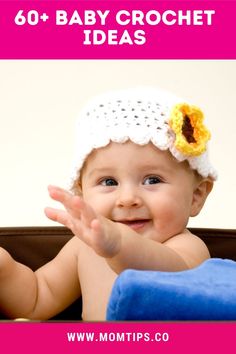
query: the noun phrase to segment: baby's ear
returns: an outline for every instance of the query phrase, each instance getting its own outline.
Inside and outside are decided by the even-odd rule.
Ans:
[[[77,196],[82,197],[82,187],[81,183],[78,183],[75,193]]]
[[[212,180],[208,178],[205,179],[205,178],[198,181],[193,194],[192,206],[191,207],[191,212],[190,216],[194,217],[194,216],[198,215],[202,208],[207,198],[213,187],[213,183],[214,184]]]
[[[72,187],[71,188],[71,192],[75,195],[82,197],[82,185],[80,180],[75,180],[73,183]]]

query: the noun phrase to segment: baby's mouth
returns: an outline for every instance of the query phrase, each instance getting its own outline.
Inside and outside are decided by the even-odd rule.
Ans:
[[[121,220],[117,221],[128,226],[131,228],[136,231],[141,229],[145,227],[146,225],[150,220],[148,219],[143,219],[139,220]]]

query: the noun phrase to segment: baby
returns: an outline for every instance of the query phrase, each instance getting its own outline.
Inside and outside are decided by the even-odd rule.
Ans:
[[[117,276],[127,268],[148,270],[179,271],[195,267],[210,256],[206,246],[201,240],[186,229],[189,217],[198,215],[216,179],[216,173],[208,161],[207,144],[210,134],[203,124],[203,114],[197,107],[192,106],[165,92],[152,89],[136,89],[105,94],[92,101],[83,111],[78,123],[78,146],[76,150],[76,172],[73,178],[71,192],[49,185],[49,195],[63,205],[64,209],[45,208],[47,217],[71,229],[75,236],[70,240],[53,260],[34,272],[22,264],[15,262],[4,249],[0,249],[0,307],[10,318],[21,317],[32,319],[49,319],[61,311],[82,295],[83,303],[83,321],[106,320],[106,309],[112,287]]]

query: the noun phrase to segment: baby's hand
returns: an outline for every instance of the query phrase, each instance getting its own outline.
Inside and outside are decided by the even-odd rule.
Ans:
[[[121,237],[119,227],[113,222],[101,216],[97,215],[91,206],[84,202],[82,198],[75,196],[69,192],[58,187],[50,186],[48,188],[50,197],[59,202],[65,207],[65,210],[61,210],[53,208],[46,208],[45,213],[48,218],[61,224],[67,227],[78,237],[89,246],[93,248],[96,253],[103,257],[108,258],[115,256],[120,251],[121,243]]]

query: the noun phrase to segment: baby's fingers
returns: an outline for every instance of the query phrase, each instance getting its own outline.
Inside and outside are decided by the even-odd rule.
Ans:
[[[80,198],[61,188],[54,186],[48,186],[48,189],[50,197],[54,200],[59,202],[63,204],[66,210],[74,217],[80,217]]]
[[[81,220],[84,224],[85,226],[90,228],[91,227],[91,223],[95,218],[96,220],[97,216],[95,212],[91,206],[86,203],[81,199],[80,198],[79,205],[80,203],[81,216]]]
[[[55,186],[49,185],[48,187],[48,191],[51,198],[59,202],[60,202],[65,205],[69,203],[70,203],[71,200],[73,196],[72,194],[64,189]]]
[[[72,224],[71,219],[66,211],[61,210],[53,208],[47,207],[44,210],[46,216],[51,220],[59,223],[65,226],[70,229],[72,229],[73,225]]]

